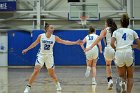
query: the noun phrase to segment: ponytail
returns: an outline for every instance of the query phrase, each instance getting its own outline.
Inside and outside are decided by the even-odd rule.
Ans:
[[[45,23],[45,29],[49,27],[49,24],[47,23]]]
[[[113,32],[117,29],[117,26],[115,22],[112,18],[107,18],[106,22],[109,28],[110,26],[110,29],[109,29],[112,37]]]

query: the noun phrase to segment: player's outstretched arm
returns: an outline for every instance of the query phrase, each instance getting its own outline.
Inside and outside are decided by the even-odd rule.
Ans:
[[[27,48],[22,51],[22,54],[26,54],[26,52],[27,52],[31,49],[35,47],[36,45],[40,43],[40,41],[41,35],[39,35],[37,39]]]
[[[74,42],[66,40],[64,40],[60,38],[57,36],[55,38],[56,42],[67,45],[71,45],[78,44],[78,45],[84,43],[80,40],[78,40]]]

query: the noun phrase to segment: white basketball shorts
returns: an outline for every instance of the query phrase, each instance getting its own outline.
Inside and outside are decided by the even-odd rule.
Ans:
[[[93,47],[93,48],[85,53],[86,55],[86,59],[89,60],[97,59],[99,54],[99,52],[98,47]]]
[[[38,54],[37,57],[35,64],[36,65],[40,65],[42,67],[45,63],[45,65],[47,69],[55,67],[54,66],[54,59],[53,54],[44,55],[42,54]]]
[[[125,49],[123,50],[117,50],[115,54],[115,64],[119,67],[125,66],[126,65],[128,67],[132,65],[133,65],[133,61],[134,57],[133,59],[133,53],[132,49]]]
[[[104,52],[104,54],[105,60],[110,61],[114,60],[115,54],[115,52],[113,48],[111,47],[105,47]]]

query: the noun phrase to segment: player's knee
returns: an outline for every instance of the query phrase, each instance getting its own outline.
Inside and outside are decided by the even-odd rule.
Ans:
[[[111,66],[111,64],[107,63],[106,66]]]
[[[123,80],[121,81],[125,81],[126,80],[126,76],[124,75],[119,75],[119,77]]]
[[[40,70],[39,68],[35,68],[34,71],[35,74],[37,74],[41,71]]]
[[[49,76],[53,77],[51,76],[53,76],[53,72],[49,70],[48,71]]]
[[[49,73],[50,77],[52,77],[53,79],[54,75],[53,73]]]
[[[92,68],[95,68],[96,66],[97,65],[92,65]]]
[[[128,80],[129,79],[133,79],[133,75],[127,75]]]

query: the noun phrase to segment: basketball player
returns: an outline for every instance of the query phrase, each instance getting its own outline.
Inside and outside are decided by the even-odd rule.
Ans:
[[[114,49],[110,46],[111,41],[111,37],[113,33],[117,28],[117,26],[112,18],[107,18],[107,20],[105,22],[105,29],[102,31],[101,31],[100,35],[95,41],[92,45],[85,49],[85,52],[90,50],[91,49],[96,45],[105,37],[106,38],[105,42],[106,40],[106,46],[104,51],[104,55],[106,62],[106,73],[107,74],[108,88],[107,86],[108,90],[111,90],[113,87],[112,73],[111,70],[111,63],[114,58],[114,53],[115,53]]]
[[[86,55],[87,65],[87,69],[85,75],[87,78],[90,74],[91,69],[92,71],[93,76],[92,80],[92,84],[95,85],[97,84],[95,79],[96,75],[96,65],[98,57],[98,51],[99,53],[97,45],[92,48],[92,49],[85,53]],[[81,46],[84,51],[84,47],[83,44],[85,43],[86,43],[86,47],[92,46],[90,45],[97,39],[98,35],[95,34],[95,29],[91,26],[90,25],[88,35],[83,39],[83,43]],[[100,52],[101,53],[102,53],[102,49],[101,42],[98,43],[98,44]]]
[[[58,36],[53,35],[54,29],[54,27],[53,26],[46,23],[45,26],[45,33],[39,35],[35,42],[34,42],[27,48],[22,51],[23,55],[24,54],[29,51],[29,50],[33,48],[38,44],[40,43],[40,50],[38,54],[37,53],[37,57],[34,70],[32,74],[24,91],[24,93],[29,93],[29,92],[31,88],[32,84],[36,78],[40,71],[40,70],[44,64],[44,62],[48,70],[48,72],[50,76],[53,80],[55,83],[57,90],[61,90],[61,87],[57,77],[55,73],[54,63],[53,52],[53,48],[55,41],[59,43],[61,43],[66,45],[70,45],[79,44],[83,42],[79,40],[75,42],[73,42],[69,41],[60,39]]]
[[[140,47],[140,41],[138,36],[136,32],[131,29],[128,28],[129,22],[129,18],[127,14],[123,14],[120,20],[121,26],[122,27],[113,32],[112,41],[111,39],[111,43],[112,49],[113,47],[116,51],[115,56],[115,61],[118,71],[119,77],[121,78],[121,82],[117,82],[116,88],[117,92],[126,93],[131,93],[132,88],[133,84],[133,58],[134,60],[133,56],[133,52],[132,47],[134,39],[138,45],[139,49]],[[127,85],[127,90],[126,88]]]

